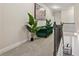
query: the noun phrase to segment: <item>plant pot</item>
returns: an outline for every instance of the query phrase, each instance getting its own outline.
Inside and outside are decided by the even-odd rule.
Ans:
[[[34,38],[32,36],[30,41],[34,41]]]
[[[34,41],[34,33],[31,33],[31,37],[30,41]]]

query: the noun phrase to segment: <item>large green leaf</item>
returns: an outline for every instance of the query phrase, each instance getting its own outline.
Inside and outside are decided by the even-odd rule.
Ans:
[[[36,28],[37,26],[37,21],[35,21],[33,25],[33,28]]]
[[[37,30],[37,21],[35,21],[32,27],[32,32],[36,32]]]
[[[29,24],[32,25],[34,24],[34,17],[29,13],[28,12],[29,20]]]
[[[35,33],[37,30],[37,22],[35,18],[29,13],[28,12],[29,20],[29,24],[31,27],[30,26],[29,31],[32,31],[30,32]]]
[[[26,25],[26,27],[30,33],[32,30],[32,28],[30,26]]]

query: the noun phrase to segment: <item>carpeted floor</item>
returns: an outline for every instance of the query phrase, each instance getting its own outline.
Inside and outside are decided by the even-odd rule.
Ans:
[[[54,47],[53,49],[54,42],[53,44],[54,40],[53,42],[53,35],[51,35],[47,38],[40,38],[36,40],[35,40],[32,42],[27,42],[19,46],[18,47],[11,50],[7,52],[2,54],[1,56],[53,56],[53,51]]]

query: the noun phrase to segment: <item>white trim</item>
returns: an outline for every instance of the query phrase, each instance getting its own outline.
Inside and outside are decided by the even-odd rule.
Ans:
[[[4,53],[14,48],[15,48],[20,45],[26,42],[28,40],[25,40],[18,42],[14,44],[8,46],[2,49],[0,49],[0,56],[3,52]]]

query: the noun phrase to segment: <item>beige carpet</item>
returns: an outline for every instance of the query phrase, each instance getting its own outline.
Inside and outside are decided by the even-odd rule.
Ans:
[[[53,44],[54,40],[53,42],[53,35],[51,35],[47,38],[40,38],[36,40],[35,40],[32,42],[27,42],[19,46],[18,47],[11,50],[7,52],[2,54],[1,56],[53,56],[53,51],[54,47],[53,49],[54,42]]]

